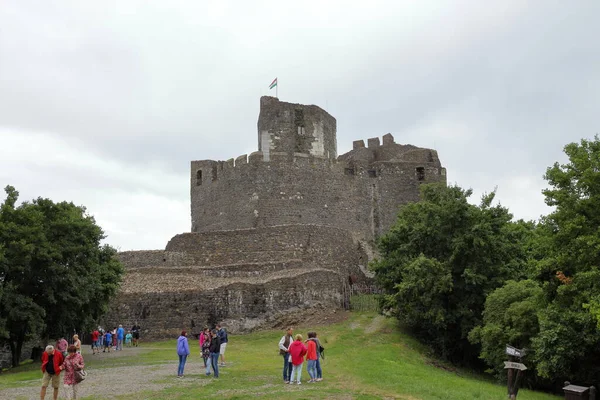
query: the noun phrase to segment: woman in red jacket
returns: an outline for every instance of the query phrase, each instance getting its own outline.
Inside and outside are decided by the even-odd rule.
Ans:
[[[307,353],[306,357],[307,361],[307,370],[310,376],[309,383],[313,383],[317,381],[317,374],[316,363],[318,359],[318,352],[316,342],[314,339],[316,336],[316,332],[308,332],[307,349]]]
[[[292,384],[294,383],[294,378],[297,373],[297,385],[301,384],[302,364],[303,366],[304,356],[307,352],[307,348],[302,342],[303,338],[301,334],[297,334],[293,343],[289,347],[289,353],[292,360],[292,371],[291,378],[289,383]]]

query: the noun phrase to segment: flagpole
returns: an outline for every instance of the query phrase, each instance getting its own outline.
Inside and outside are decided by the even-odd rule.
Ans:
[[[278,88],[279,84],[278,86],[278,81],[277,79],[276,90],[276,97],[278,100]]]

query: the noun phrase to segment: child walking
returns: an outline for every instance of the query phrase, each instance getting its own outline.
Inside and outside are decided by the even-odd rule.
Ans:
[[[304,357],[307,352],[307,348],[302,342],[303,338],[301,334],[297,334],[295,337],[295,341],[289,346],[289,352],[292,359],[292,372],[289,384],[293,384],[296,376],[298,386],[301,384],[301,380],[302,368]]]

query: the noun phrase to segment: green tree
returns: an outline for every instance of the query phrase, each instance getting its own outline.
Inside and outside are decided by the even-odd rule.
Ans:
[[[539,333],[538,311],[543,305],[542,290],[538,282],[530,280],[508,281],[504,286],[493,291],[486,299],[482,325],[473,329],[469,335],[469,341],[481,344],[481,352],[480,356],[490,367],[493,373],[499,378],[504,377],[505,373],[503,361],[508,360],[505,351],[505,345],[509,344],[518,348],[530,351],[533,338]],[[531,353],[528,353],[522,361],[527,361],[528,368],[533,369],[533,365],[529,362]]]
[[[499,287],[508,279],[517,279],[523,275],[527,261],[526,250],[523,244],[531,229],[528,224],[511,222],[512,215],[501,205],[493,205],[494,193],[484,196],[479,206],[468,204],[468,198],[473,193],[458,186],[423,185],[421,193],[422,201],[406,205],[401,208],[396,222],[389,232],[378,240],[381,259],[373,261],[371,266],[378,282],[387,293],[383,298],[383,306],[393,311],[404,324],[412,329],[441,355],[453,361],[468,363],[476,360],[479,353],[477,347],[469,343],[467,338],[470,331],[481,322],[483,307],[487,294]]]
[[[7,198],[0,208],[0,247],[2,254],[0,261],[0,341],[10,345],[13,366],[18,366],[23,343],[27,340],[39,336],[47,340],[77,330],[86,329],[107,310],[109,299],[116,293],[123,270],[115,256],[116,251],[100,242],[105,237],[102,230],[86,212],[85,208],[66,202],[55,203],[50,200],[41,198],[17,206],[18,192],[10,185],[5,189]]]
[[[568,158],[567,164],[556,163],[546,171],[545,177],[550,187],[543,191],[548,205],[555,207],[554,211],[542,220],[541,228],[545,236],[543,246],[546,256],[539,262],[535,277],[542,285],[547,305],[539,311],[540,333],[533,339],[538,375],[559,382],[566,378],[583,383],[595,383],[600,373],[600,332],[596,305],[600,294],[600,141],[596,136],[593,140],[582,140],[578,143],[569,143],[564,150]]]

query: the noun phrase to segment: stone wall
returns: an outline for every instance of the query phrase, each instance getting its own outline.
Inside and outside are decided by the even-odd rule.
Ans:
[[[10,368],[12,365],[12,358],[10,348],[8,344],[3,347],[0,347],[0,370],[4,368]],[[22,362],[31,358],[32,350],[35,347],[39,346],[40,344],[38,340],[31,340],[23,344],[22,349],[20,361]],[[34,361],[39,361],[38,359]]]
[[[368,280],[362,272],[368,262],[366,252],[352,237],[349,231],[325,226],[303,225],[299,226],[281,226],[252,229],[180,234],[171,239],[163,251],[120,252],[120,259],[126,267],[126,274],[119,295],[110,307],[111,311],[103,323],[108,326],[141,324],[146,338],[171,337],[183,328],[195,333],[202,325],[212,325],[225,320],[231,332],[245,332],[263,324],[267,320],[295,308],[309,308],[315,306],[338,308],[344,305],[346,288],[350,280],[355,282]]]

